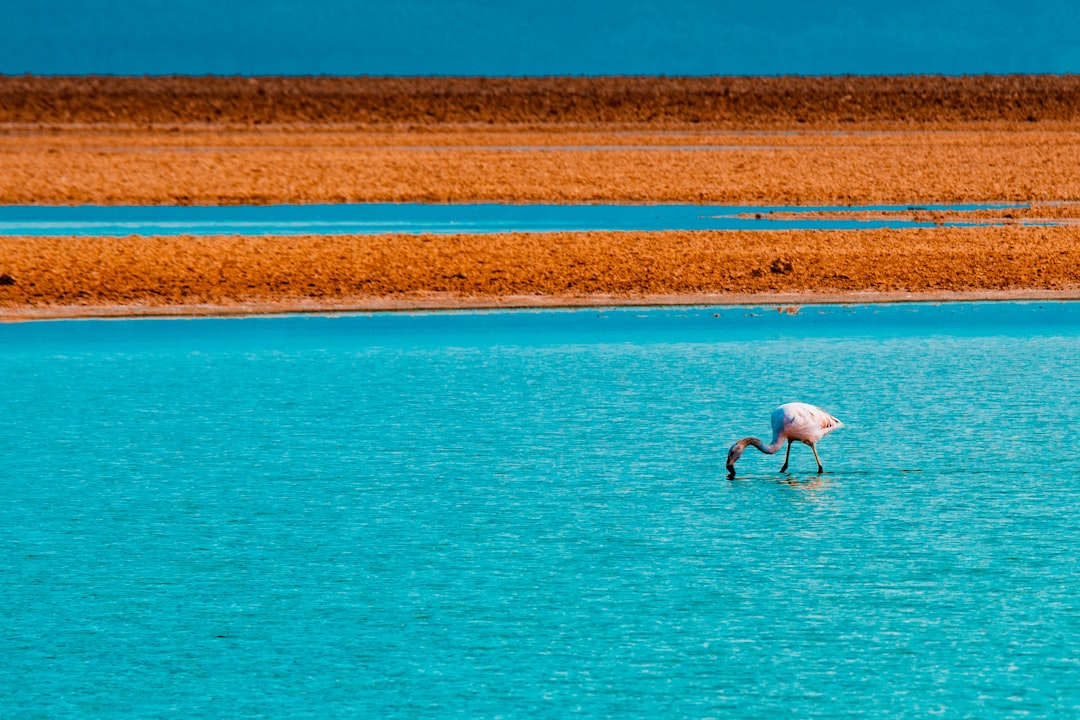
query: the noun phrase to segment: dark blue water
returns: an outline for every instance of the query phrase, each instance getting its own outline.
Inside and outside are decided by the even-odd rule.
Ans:
[[[933,223],[899,219],[858,219],[858,215],[912,209],[907,206],[755,206],[657,204],[653,205],[604,204],[566,205],[369,203],[355,204],[236,206],[0,206],[0,235],[85,235],[108,236],[197,234],[287,235],[294,234],[459,233],[599,231],[854,229],[934,227]],[[1005,204],[919,205],[920,210],[935,211],[1019,208],[1027,205]],[[799,214],[819,211],[843,212],[855,215],[856,219],[798,218]],[[771,212],[785,213],[788,217],[773,219]],[[952,226],[970,223],[945,223]]]
[[[0,73],[125,74],[539,75],[667,74],[676,75],[1069,73],[1080,71],[1080,16],[1072,3],[1056,0],[1034,3],[913,0],[905,3],[808,3],[791,0],[734,1],[676,0],[662,4],[645,0],[554,0],[501,3],[467,0],[448,3],[435,0],[324,0],[315,4],[288,0],[236,0],[232,2],[143,0],[84,2],[79,0],[8,0],[0,5],[0,27],[7,28],[0,46]]]
[[[185,320],[67,321],[0,325],[0,411],[5,430],[0,445],[0,716],[7,717],[643,717],[1074,717],[1080,710],[1080,462],[1070,441],[1080,386],[1080,304],[960,304],[805,308],[795,316],[769,308],[685,308]],[[776,473],[782,458],[747,454],[735,482],[724,478],[725,448],[746,433],[767,434],[769,410],[792,398],[820,404],[847,424],[819,445],[827,475],[818,477],[808,448],[793,450],[790,475]]]

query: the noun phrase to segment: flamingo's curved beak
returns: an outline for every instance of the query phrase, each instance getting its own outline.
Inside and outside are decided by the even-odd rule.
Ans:
[[[735,467],[733,462],[729,460],[726,464],[726,468],[728,472],[728,477],[732,479],[735,475]]]

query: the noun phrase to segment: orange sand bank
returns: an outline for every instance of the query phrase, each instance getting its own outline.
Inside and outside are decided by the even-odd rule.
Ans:
[[[948,297],[956,293],[1052,291],[1059,296],[1080,295],[1080,226],[1049,228],[940,228],[912,230],[510,234],[494,235],[112,238],[0,238],[0,257],[11,284],[0,285],[0,318],[102,314],[100,308],[114,306],[136,314],[170,313],[170,308],[259,311],[557,304],[683,302],[780,298],[796,302],[857,298]]]
[[[530,78],[424,77],[60,77],[0,76],[0,123],[180,124],[201,123],[242,125],[273,124],[446,126],[452,124],[628,125],[661,127],[699,125],[741,130],[806,126],[814,128],[886,123],[900,125],[988,122],[1075,122],[1080,120],[1080,76],[1018,75],[1011,76],[685,77],[558,77]]]
[[[749,298],[866,298],[1071,295],[1080,292],[1078,226],[1019,225],[1020,219],[1080,220],[1080,77],[1072,76],[787,78],[68,78],[0,77],[0,204],[245,204],[398,201],[441,202],[663,202],[826,205],[1020,202],[1033,207],[968,213],[1005,227],[844,232],[570,233],[536,235],[255,238],[0,238],[0,313],[7,317],[135,312],[262,312],[270,310],[614,302],[723,302]],[[963,213],[913,210],[898,214],[935,222],[963,219]]]
[[[914,204],[983,201],[1080,201],[1080,127],[1053,131],[1024,129],[973,131],[945,130],[833,135],[810,133],[776,136],[697,133],[690,135],[486,131],[405,133],[184,131],[176,133],[76,128],[57,133],[29,130],[0,135],[0,202],[10,204],[242,204],[368,202],[666,202],[778,204]]]

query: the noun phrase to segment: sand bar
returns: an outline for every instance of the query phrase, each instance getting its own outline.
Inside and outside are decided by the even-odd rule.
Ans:
[[[669,302],[812,301],[824,299],[1074,297],[1080,285],[1080,79],[1069,75],[953,78],[66,78],[0,77],[0,202],[7,204],[245,204],[369,202],[675,202],[762,205],[899,205],[913,208],[889,213],[942,226],[905,230],[509,234],[503,235],[322,237],[0,238],[0,313],[6,318],[125,314],[172,314]],[[959,212],[926,211],[926,204],[1019,202],[1030,207]],[[995,227],[945,227],[964,219],[993,222]]]
[[[256,204],[370,202],[528,202],[532,203],[657,202],[812,205],[1080,201],[1080,126],[1053,130],[1028,124],[1010,130],[917,130],[870,134],[798,132],[767,136],[697,131],[692,138],[679,134],[593,132],[589,135],[485,130],[399,133],[312,130],[304,132],[185,129],[174,133],[152,129],[103,130],[81,127],[54,131],[24,128],[0,134],[0,202],[7,204]]]
[[[776,77],[586,77],[502,78],[450,77],[62,77],[0,76],[0,124],[184,124],[251,125],[288,124],[445,127],[454,124],[573,126],[586,125],[672,127],[705,126],[745,129],[837,128],[847,126],[906,126],[985,122],[1075,122],[1080,116],[1080,76],[1015,75],[1011,76]]]
[[[979,297],[1075,297],[1080,294],[1080,226],[1037,228],[1015,227],[837,231],[570,233],[446,235],[239,237],[0,237],[0,254],[10,283],[0,285],[0,316],[9,319],[97,314],[111,305],[131,314],[222,313],[383,309],[769,301],[790,303]]]

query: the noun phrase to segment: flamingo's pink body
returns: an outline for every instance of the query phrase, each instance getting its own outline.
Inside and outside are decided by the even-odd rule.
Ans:
[[[815,446],[819,440],[832,431],[843,426],[842,422],[825,411],[815,406],[799,402],[793,402],[782,405],[774,410],[771,415],[773,435],[772,442],[767,446],[755,437],[748,437],[738,441],[729,450],[726,466],[730,475],[734,476],[734,464],[740,457],[747,446],[752,445],[762,452],[768,454],[774,454],[787,441],[787,452],[781,472],[786,471],[792,442],[797,441],[810,446],[818,463],[818,472],[822,474],[823,468]]]

